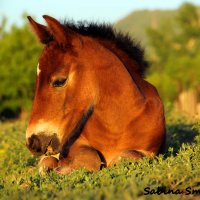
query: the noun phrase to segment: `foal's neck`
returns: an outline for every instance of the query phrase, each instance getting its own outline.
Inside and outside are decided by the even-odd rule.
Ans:
[[[125,52],[119,48],[118,48],[116,44],[111,41],[105,40],[99,39],[101,40],[98,40],[100,44],[107,48],[109,50],[113,53],[119,58],[126,68],[127,70],[130,74],[133,79],[134,79],[135,74],[136,75],[141,76],[140,71],[140,67],[136,61],[134,59],[130,58],[130,56]]]

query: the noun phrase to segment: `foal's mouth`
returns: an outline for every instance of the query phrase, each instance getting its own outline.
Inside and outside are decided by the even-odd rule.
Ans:
[[[48,155],[54,155],[60,153],[60,149],[59,146],[60,148],[60,143],[57,137],[54,135],[50,140],[48,144],[46,145],[45,150],[43,153],[43,154]]]
[[[46,155],[54,155],[59,153],[58,149],[57,151],[57,146],[56,148],[52,146],[52,143],[53,139],[51,139],[47,147],[46,148],[45,152],[43,153]]]

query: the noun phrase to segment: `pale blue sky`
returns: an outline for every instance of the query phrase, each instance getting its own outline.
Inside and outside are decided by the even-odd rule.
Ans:
[[[9,24],[15,23],[20,24],[22,23],[21,16],[23,12],[25,12],[32,16],[36,16],[39,22],[42,22],[42,15],[45,14],[51,15],[59,19],[68,18],[76,20],[87,20],[111,22],[115,22],[126,15],[135,10],[148,9],[175,9],[187,0],[0,0],[0,18],[5,15],[8,19]],[[200,0],[188,0],[186,1],[200,6]]]

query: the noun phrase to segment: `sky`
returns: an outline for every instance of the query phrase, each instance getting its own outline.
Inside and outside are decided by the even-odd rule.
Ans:
[[[175,9],[181,5],[186,0],[0,0],[0,19],[5,15],[8,19],[8,25],[15,23],[19,25],[23,23],[22,17],[22,13],[26,12],[28,16],[29,15],[33,16],[37,18],[38,22],[43,22],[42,15],[46,14],[54,17],[58,19],[74,19],[75,21],[82,20],[96,21],[113,23],[119,20],[131,12],[136,10],[149,9]],[[187,0],[187,2],[190,2],[196,5],[200,5],[200,0]]]

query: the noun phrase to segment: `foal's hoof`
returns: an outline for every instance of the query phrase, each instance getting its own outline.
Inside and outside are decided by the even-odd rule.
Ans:
[[[58,159],[52,156],[47,156],[40,160],[39,165],[39,173],[43,175],[47,172],[51,171],[52,170],[58,166]]]

